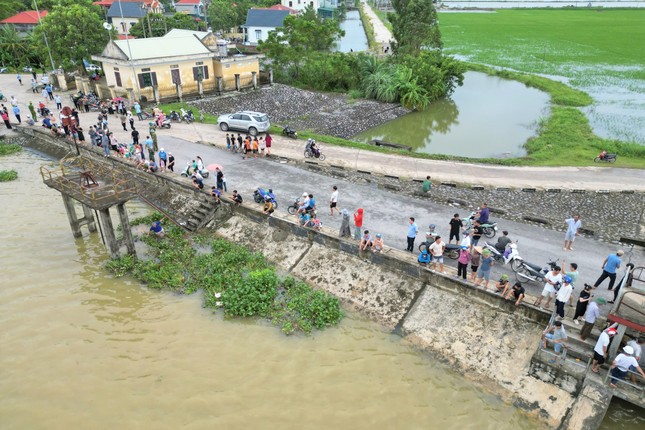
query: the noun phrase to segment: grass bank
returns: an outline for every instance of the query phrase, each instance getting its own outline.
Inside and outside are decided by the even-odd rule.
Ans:
[[[143,282],[150,288],[171,290],[178,293],[189,294],[202,290],[205,307],[216,311],[222,307],[226,318],[264,318],[279,326],[285,334],[300,332],[307,334],[337,324],[343,317],[339,299],[321,290],[315,290],[306,284],[289,277],[282,280],[261,253],[252,253],[244,247],[224,240],[202,236],[190,237],[179,226],[161,221],[166,234],[164,238],[142,235],[139,239],[148,246],[149,254],[146,259],[138,259],[128,255],[109,261],[105,266],[116,276],[130,275]],[[160,213],[132,220],[131,225],[148,225],[162,218]]]
[[[4,156],[13,154],[22,150],[21,146],[17,144],[7,143],[0,143],[0,156]]]

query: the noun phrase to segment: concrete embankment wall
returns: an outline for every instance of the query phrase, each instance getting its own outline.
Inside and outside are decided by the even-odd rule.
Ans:
[[[357,242],[339,238],[335,231],[324,230],[319,232],[303,228],[294,223],[295,217],[278,215],[268,218],[261,213],[259,204],[247,203],[239,207],[231,207],[226,201],[219,215],[206,224],[207,228],[227,239],[261,252],[281,269],[337,296],[348,306],[391,329],[434,356],[449,363],[467,377],[482,383],[489,389],[553,427],[559,426],[573,402],[574,395],[559,387],[528,376],[532,357],[537,347],[541,331],[550,317],[545,313],[526,306],[515,307],[513,303],[503,301],[498,295],[475,289],[459,280],[432,273],[420,267],[408,253],[390,248],[382,254],[359,254]],[[156,203],[181,216],[188,216],[195,209],[196,193],[188,181],[135,171],[132,165],[120,160],[106,159],[96,152],[81,148],[83,154],[99,162],[106,163],[128,175],[135,175],[149,193],[155,196]],[[54,139],[39,131],[26,145],[56,157],[76,148],[62,140]]]

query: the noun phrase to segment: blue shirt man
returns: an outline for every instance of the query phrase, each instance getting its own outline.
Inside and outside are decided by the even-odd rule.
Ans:
[[[612,290],[615,282],[616,276],[616,270],[620,267],[621,261],[620,257],[624,254],[624,250],[619,250],[614,254],[610,254],[604,261],[602,266],[603,272],[594,284],[594,287],[598,287],[606,278],[610,278],[608,289]]]
[[[418,228],[416,224],[415,223],[415,218],[410,216],[409,220],[409,224],[407,236],[407,246],[406,250],[409,252],[413,252],[414,248],[414,243],[416,236],[418,232]]]

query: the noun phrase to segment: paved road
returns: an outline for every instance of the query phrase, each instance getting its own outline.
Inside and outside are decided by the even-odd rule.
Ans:
[[[559,168],[539,167],[512,167],[420,159],[323,144],[323,150],[327,156],[327,162],[353,169],[363,170],[409,178],[423,178],[430,174],[435,182],[446,181],[489,186],[554,188],[595,190],[604,189],[615,191],[629,189],[645,192],[645,170],[602,167],[563,167]],[[189,125],[182,124],[173,124],[172,129],[159,131],[158,135],[172,135],[194,142],[200,141],[215,142],[221,145],[225,142],[225,134],[214,125],[193,123]],[[17,96],[24,117],[28,112],[27,106],[30,100],[36,105],[41,98],[39,94],[32,94],[28,83],[21,87],[13,74],[0,75],[0,90],[9,98],[12,94]],[[305,142],[275,137],[273,154],[293,158],[301,158]],[[130,133],[122,131],[117,117],[113,115],[110,119],[110,129],[122,143],[130,140]],[[87,130],[88,126],[96,122],[97,112],[87,114],[81,113],[81,125]],[[147,121],[137,122],[136,126],[144,139],[147,129]],[[63,105],[70,104],[69,93],[63,93]],[[48,108],[55,109],[55,104],[49,101]],[[4,126],[0,126],[0,134],[6,133]],[[25,80],[31,79],[25,75]]]
[[[325,226],[338,230],[341,219],[339,215],[329,216],[328,204],[333,185],[337,185],[340,193],[339,206],[353,211],[360,206],[365,210],[364,227],[374,233],[381,232],[387,246],[405,249],[408,217],[415,216],[422,233],[431,222],[437,225],[437,232],[447,238],[449,220],[456,211],[463,216],[467,215],[468,210],[428,202],[382,190],[373,185],[359,185],[303,170],[293,166],[263,159],[243,160],[241,156],[215,147],[193,143],[168,135],[160,135],[160,144],[175,155],[178,165],[184,165],[196,155],[200,155],[206,164],[214,163],[222,165],[229,185],[229,193],[234,188],[241,192],[247,204],[252,205],[252,191],[258,187],[272,187],[277,196],[281,212],[285,212],[288,205],[305,191],[313,193],[318,201],[319,217]],[[528,261],[544,266],[549,258],[562,259],[579,264],[580,277],[579,286],[583,283],[593,283],[601,272],[600,267],[606,255],[617,250],[616,246],[585,238],[576,239],[573,253],[562,251],[563,233],[498,218],[500,228],[509,230],[512,239],[517,240],[521,255]],[[633,261],[645,264],[645,250],[637,249],[626,258],[631,257]],[[493,278],[497,280],[502,273],[512,274],[509,266],[493,268]],[[532,285],[528,293],[535,294],[541,291],[542,285]],[[595,294],[611,297],[605,287]],[[205,181],[208,188],[214,184],[214,177]],[[450,261],[450,265],[456,266],[456,262]]]
[[[365,14],[366,14],[372,24],[374,31],[374,37],[377,43],[381,44],[382,50],[390,46],[390,41],[394,39],[390,31],[383,23],[374,12],[369,4],[365,0],[361,0]]]

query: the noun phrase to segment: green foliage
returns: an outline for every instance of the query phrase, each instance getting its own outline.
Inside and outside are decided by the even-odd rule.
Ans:
[[[258,49],[271,59],[273,67],[283,70],[284,74],[298,80],[302,73],[302,65],[324,53],[328,53],[334,44],[344,33],[340,28],[338,21],[334,19],[324,19],[318,16],[315,10],[308,6],[302,14],[297,16],[289,15],[284,19],[283,26],[279,31],[270,32],[268,38],[259,44]]]
[[[160,37],[165,35],[169,31],[173,29],[200,30],[205,30],[205,24],[196,22],[192,16],[182,13],[176,13],[169,17],[162,14],[149,14],[143,19],[138,22],[131,27],[129,33],[138,38]]]
[[[344,315],[338,299],[325,291],[315,290],[303,282],[298,282],[289,276],[283,283],[284,294],[275,304],[273,311],[273,323],[279,325],[285,334],[292,334],[296,329],[308,334],[314,329],[321,330],[329,326],[338,324]]]
[[[16,171],[14,170],[0,170],[0,182],[7,182],[12,181],[17,179],[18,175]]]
[[[226,289],[222,295],[223,302],[225,303],[225,315],[229,316],[250,317],[254,316],[269,317],[277,292],[277,287],[279,282],[278,278],[273,269],[263,269],[265,270],[255,271],[250,273],[240,282],[230,286]]]
[[[21,37],[12,25],[5,25],[0,28],[0,64],[20,70],[25,65],[35,63],[35,59],[31,50],[29,39]]]
[[[61,65],[65,68],[75,67],[80,69],[83,58],[88,59],[94,54],[101,53],[109,40],[109,33],[103,29],[103,16],[99,7],[91,4],[91,0],[59,0],[45,18],[42,19],[42,25],[35,27],[31,38],[33,49],[39,54],[40,58],[48,58],[43,38],[45,33],[53,56],[57,61],[57,66]]]
[[[269,7],[281,2],[278,0],[238,0],[234,1],[226,0],[213,0],[208,6],[207,13],[208,17],[208,21],[214,31],[221,31],[228,34],[233,29],[235,33],[238,27],[244,24],[246,20],[247,12],[251,7]]]
[[[301,284],[293,293],[285,290],[285,285],[293,285],[293,280],[281,285],[275,270],[269,266],[265,258],[260,253],[254,253],[243,247],[221,239],[213,240],[200,236],[190,240],[180,228],[168,223],[162,223],[167,234],[164,238],[142,236],[141,240],[149,246],[149,258],[142,260],[127,256],[109,261],[105,267],[117,276],[131,275],[145,283],[149,288],[166,289],[185,294],[191,294],[201,289],[205,307],[216,309],[223,306],[226,317],[260,317],[269,319],[282,326],[284,333],[292,334],[296,329],[308,334],[314,329],[321,329],[339,322],[343,315],[338,300],[332,296],[312,289],[305,284]],[[132,220],[132,225],[148,225],[162,217],[160,213]]]
[[[10,155],[21,151],[23,147],[17,144],[10,144],[0,143],[0,156]]]
[[[25,9],[24,5],[21,0],[2,0],[0,3],[0,20],[7,18],[14,15],[19,12]]]
[[[393,0],[392,5],[395,11],[388,14],[388,19],[392,25],[394,41],[392,44],[392,49],[395,54],[417,55],[421,50],[436,49],[442,49],[441,34],[439,28],[436,9],[431,1],[423,0]]]

